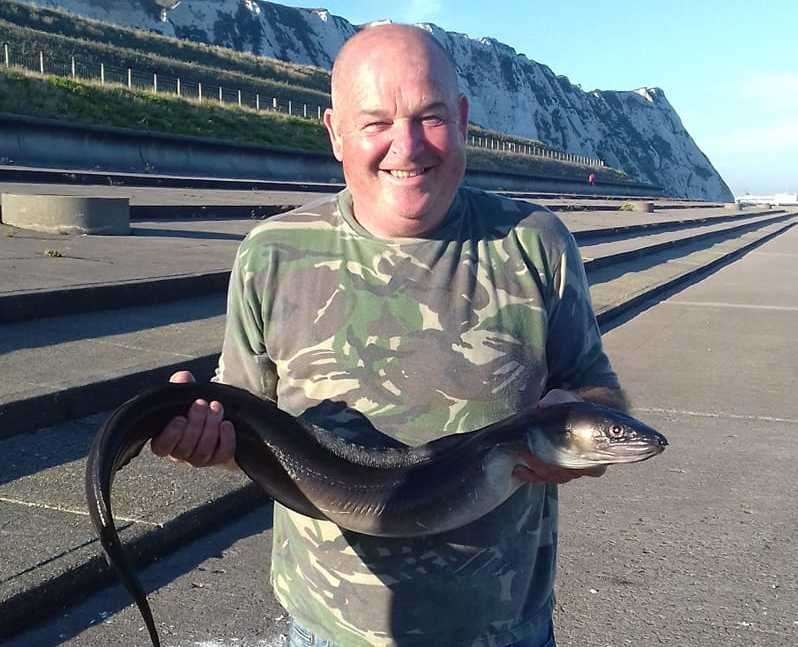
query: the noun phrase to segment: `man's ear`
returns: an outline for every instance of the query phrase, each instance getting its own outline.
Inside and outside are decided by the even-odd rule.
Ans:
[[[469,103],[467,97],[464,95],[460,95],[458,101],[458,126],[465,141],[467,141],[468,125]]]
[[[336,131],[335,122],[333,115],[333,110],[330,108],[326,108],[323,117],[324,124],[329,136],[333,153],[336,159],[341,162],[343,158],[342,151],[342,140],[340,134]]]

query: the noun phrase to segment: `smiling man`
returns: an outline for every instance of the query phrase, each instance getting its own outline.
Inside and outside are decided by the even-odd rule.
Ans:
[[[468,104],[466,98],[458,93],[456,75],[442,48],[425,32],[409,37],[414,32],[400,26],[392,25],[366,30],[348,42],[337,57],[332,77],[333,110],[326,110],[324,121],[329,132],[335,156],[342,164],[357,220],[366,229],[380,237],[410,237],[428,234],[442,223],[464,174]]]
[[[468,101],[458,91],[456,73],[444,49],[423,29],[399,25],[382,25],[363,29],[341,51],[333,70],[332,108],[324,114],[334,153],[343,165],[347,188],[338,195],[270,219],[255,228],[241,245],[232,273],[223,351],[215,378],[277,401],[281,408],[365,444],[376,443],[371,425],[403,443],[418,445],[444,435],[478,429],[527,407],[583,397],[622,408],[623,396],[602,345],[580,256],[572,237],[555,215],[541,207],[463,188]],[[525,453],[513,473],[527,484],[500,507],[472,524],[440,535],[416,539],[383,539],[343,531],[332,523],[306,518],[275,503],[271,579],[275,594],[292,618],[288,645],[447,647],[553,647],[552,609],[557,535],[557,485],[589,473],[550,466]],[[201,466],[233,463],[236,437],[219,404],[197,401],[185,417],[176,418],[152,443],[153,452]],[[184,372],[172,377],[176,382],[192,379]]]

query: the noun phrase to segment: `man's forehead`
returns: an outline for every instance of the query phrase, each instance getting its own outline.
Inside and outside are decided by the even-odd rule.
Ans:
[[[359,116],[379,116],[387,113],[408,112],[418,113],[436,109],[447,109],[453,97],[451,90],[443,87],[433,79],[428,78],[414,79],[403,78],[399,74],[389,79],[383,76],[370,77],[355,79],[346,92],[338,92],[338,105],[348,105],[348,111]]]
[[[434,41],[432,36],[417,28],[394,25],[386,25],[368,28],[352,38],[345,46],[335,63],[333,71],[333,88],[351,85],[356,76],[361,83],[372,77],[378,77],[390,72],[408,80],[422,81],[430,79],[444,87],[450,84],[457,85],[456,74],[442,47]]]

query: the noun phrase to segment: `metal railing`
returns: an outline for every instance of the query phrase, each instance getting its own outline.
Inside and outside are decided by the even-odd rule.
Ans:
[[[269,96],[247,89],[242,90],[217,83],[205,83],[154,72],[146,73],[132,69],[99,63],[86,64],[73,56],[66,60],[47,55],[41,50],[37,55],[12,53],[8,44],[3,44],[3,63],[6,68],[14,68],[67,78],[97,82],[101,85],[121,86],[131,90],[173,95],[200,103],[216,103],[222,105],[234,105],[259,111],[277,112],[296,117],[321,121],[323,113],[328,106]],[[604,167],[605,163],[601,159],[561,151],[502,135],[479,135],[469,134],[467,140],[469,147],[554,160],[594,168]]]

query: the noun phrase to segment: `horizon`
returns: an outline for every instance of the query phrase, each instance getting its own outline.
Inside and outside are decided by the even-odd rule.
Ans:
[[[288,7],[324,8],[356,25],[382,19],[409,23],[430,22],[448,31],[463,33],[474,39],[495,38],[588,91],[592,89],[630,91],[645,87],[660,87],[692,138],[735,195],[798,192],[798,174],[793,169],[798,159],[798,66],[798,47],[793,27],[798,23],[798,5],[786,0],[776,0],[765,5],[735,1],[706,0],[700,4],[674,0],[656,5],[613,1],[600,3],[578,0],[555,6],[531,6],[518,0],[498,0],[486,8],[445,0],[412,0],[400,8],[385,10],[365,0],[328,0],[324,2],[287,2]],[[524,25],[532,19],[547,26],[530,37],[532,29]],[[506,15],[524,17],[528,20],[506,20]]]

